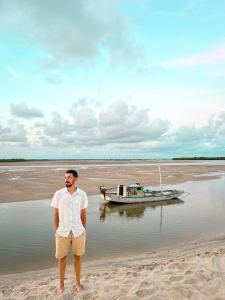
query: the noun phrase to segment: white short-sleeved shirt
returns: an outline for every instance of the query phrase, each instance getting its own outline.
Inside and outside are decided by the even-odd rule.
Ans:
[[[70,234],[71,230],[76,237],[81,235],[85,230],[82,223],[81,218],[81,210],[87,208],[88,204],[88,200],[86,192],[78,188],[73,194],[69,193],[66,187],[55,192],[54,196],[51,202],[51,207],[58,208],[59,214],[59,226],[56,232],[58,235],[66,237]]]

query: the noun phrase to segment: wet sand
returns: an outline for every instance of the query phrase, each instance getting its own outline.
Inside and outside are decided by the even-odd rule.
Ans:
[[[154,186],[159,184],[159,177],[157,165],[158,161],[141,160],[139,161],[131,160],[133,161],[105,161],[97,160],[95,161],[49,161],[0,163],[0,203],[6,202],[19,201],[34,200],[50,198],[53,196],[54,192],[64,186],[64,173],[66,169],[73,168],[77,169],[79,173],[79,186],[83,189],[90,195],[99,194],[99,186],[103,184],[107,187],[115,187],[119,184],[124,183],[128,183],[139,182],[144,185],[152,185]],[[186,164],[182,161],[161,161],[162,180],[163,184],[175,184],[188,181],[207,180],[220,177],[216,173],[225,172],[225,165],[215,162],[211,164],[187,161]]]
[[[70,265],[66,270],[65,289],[63,296],[57,294],[58,278],[56,269],[48,269],[44,270],[12,275],[8,275],[0,276],[0,299],[72,299],[111,300],[115,299],[120,300],[148,299],[163,300],[185,299],[202,300],[212,299],[223,300],[225,293],[225,287],[224,283],[225,277],[225,236],[220,236],[210,241],[196,241],[188,244],[176,246],[176,248],[169,248],[137,256],[128,256],[113,260],[97,261],[90,263],[86,263],[83,267],[82,283],[85,287],[78,295],[74,288],[74,271]]]

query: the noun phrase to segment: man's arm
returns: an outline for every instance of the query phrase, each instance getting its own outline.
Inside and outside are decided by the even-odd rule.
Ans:
[[[81,212],[81,220],[84,228],[86,229],[86,209],[82,209]]]
[[[59,215],[58,208],[54,208],[54,225],[55,233],[59,225]]]

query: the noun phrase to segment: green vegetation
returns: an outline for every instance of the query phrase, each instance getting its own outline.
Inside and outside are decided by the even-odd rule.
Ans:
[[[0,162],[22,162],[37,161],[48,161],[48,159],[0,159]]]
[[[3,162],[26,162],[51,161],[85,161],[83,162],[88,161],[88,162],[95,161],[99,161],[97,160],[104,161],[126,161],[124,160],[133,161],[141,161],[150,160],[154,161],[155,159],[113,159],[27,159],[17,158],[14,158],[10,159],[0,159],[0,163]],[[220,156],[222,157],[177,157],[171,159],[173,160],[225,160],[225,156]],[[168,160],[166,159],[162,159],[162,158],[158,160]]]

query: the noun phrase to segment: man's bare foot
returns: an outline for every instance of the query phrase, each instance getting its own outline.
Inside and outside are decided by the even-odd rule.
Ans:
[[[75,288],[76,292],[79,292],[84,289],[84,286],[81,284],[75,284]]]
[[[64,287],[59,287],[57,290],[58,295],[59,294],[63,294],[64,290]]]

